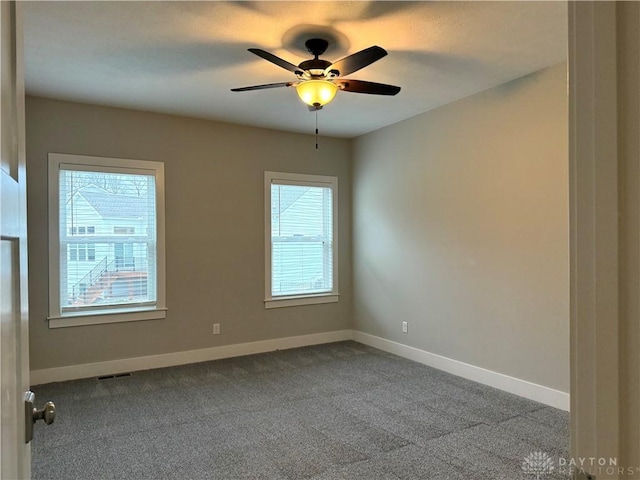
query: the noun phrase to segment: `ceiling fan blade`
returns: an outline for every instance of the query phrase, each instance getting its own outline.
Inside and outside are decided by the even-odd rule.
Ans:
[[[373,63],[387,55],[387,51],[378,46],[372,46],[344,58],[334,63],[325,70],[325,74],[326,74],[333,70],[337,70],[339,76],[345,76]]]
[[[338,84],[339,88],[344,91],[356,93],[383,95],[396,95],[401,89],[401,87],[391,85],[372,82],[348,79],[340,79],[334,82]]]
[[[256,90],[266,89],[280,87],[287,87],[295,85],[298,82],[278,82],[280,83],[275,83],[259,85],[245,87],[235,88],[231,89],[231,91],[236,92]]]
[[[253,48],[249,48],[248,50],[258,56],[287,70],[297,74],[302,74],[303,72],[299,67],[266,51],[259,49]]]

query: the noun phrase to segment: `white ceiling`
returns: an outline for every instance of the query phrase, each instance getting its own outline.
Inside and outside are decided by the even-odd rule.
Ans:
[[[339,92],[334,101],[319,112],[320,134],[352,138],[565,60],[567,37],[567,10],[565,2],[382,2],[260,1],[168,2],[24,2],[26,87],[29,94],[69,100],[189,116],[312,134],[316,120],[290,87],[247,92],[230,92],[230,88],[259,84],[295,80],[295,75],[248,52],[247,47],[261,48],[296,64],[311,57],[298,48],[302,30],[324,30],[333,32],[336,41],[322,58],[333,61],[372,45],[384,47],[390,55],[353,74],[350,78],[399,85],[403,90],[394,97]]]

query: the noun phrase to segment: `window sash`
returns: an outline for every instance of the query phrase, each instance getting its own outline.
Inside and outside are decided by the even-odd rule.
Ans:
[[[311,299],[320,295],[332,295],[337,297],[338,293],[337,274],[337,178],[333,177],[265,172],[265,301],[268,302],[294,298],[306,298]],[[272,232],[275,228],[273,222],[273,212],[274,204],[272,186],[319,187],[328,198],[323,198],[321,215],[322,231],[314,234],[284,235],[280,232]],[[305,245],[311,248],[315,245],[319,247],[315,255],[315,264],[322,263],[321,274],[315,280],[310,282],[307,278],[298,277],[299,283],[298,289],[291,285],[283,287],[276,284],[283,279],[278,277],[278,265],[274,258],[282,247],[295,248],[304,248]],[[316,300],[307,303],[318,303]],[[267,304],[267,308],[273,308]]]

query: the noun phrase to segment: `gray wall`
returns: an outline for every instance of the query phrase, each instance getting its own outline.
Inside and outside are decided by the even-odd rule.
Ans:
[[[351,328],[350,150],[348,140],[322,138],[319,151],[314,150],[314,137],[171,116],[27,97],[26,113],[28,178],[31,370],[173,352]],[[48,329],[48,312],[47,156],[51,152],[150,160],[165,162],[166,189],[167,319],[159,320],[55,329]],[[263,174],[265,170],[330,175],[339,177],[339,281],[341,297],[339,303],[264,310],[264,237]],[[213,322],[221,323],[221,335],[212,336]]]
[[[567,392],[569,388],[568,123],[566,64],[561,64],[415,117],[356,139],[353,152],[353,260],[355,329],[484,368]],[[401,321],[409,321],[409,335],[401,332]]]

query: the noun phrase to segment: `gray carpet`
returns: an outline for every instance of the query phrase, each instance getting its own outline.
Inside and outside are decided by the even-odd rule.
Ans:
[[[163,369],[134,372],[130,377],[79,380],[33,387],[39,401],[54,400],[59,413],[54,425],[37,424],[32,448],[33,479],[269,479],[357,480],[446,479],[534,479],[536,475],[526,474],[521,467],[523,459],[533,452],[543,452],[556,459],[569,456],[569,414],[354,342],[342,342]],[[557,470],[540,478],[566,478]]]

